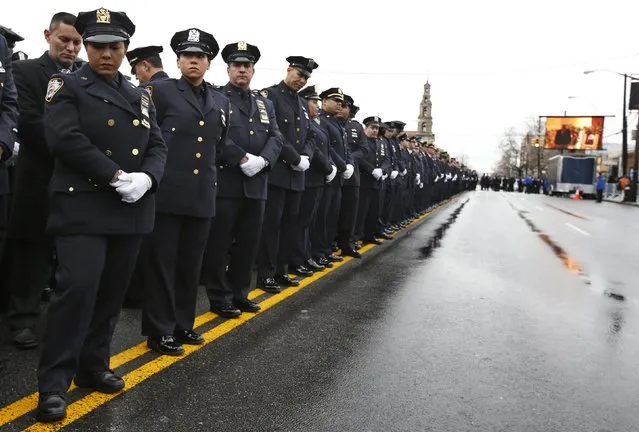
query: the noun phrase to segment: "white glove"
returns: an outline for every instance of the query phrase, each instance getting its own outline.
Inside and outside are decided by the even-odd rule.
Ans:
[[[398,176],[399,172],[397,170],[393,170],[390,175],[391,180],[393,180]]]
[[[310,167],[310,163],[309,158],[307,155],[301,155],[300,158],[300,162],[297,166],[293,166],[294,171],[305,171]]]
[[[116,188],[116,190],[122,197],[122,201],[129,203],[134,203],[137,201],[151,188],[152,184],[151,178],[145,173],[138,172],[128,173],[124,172],[119,175],[117,180],[111,184]]]
[[[381,168],[375,168],[372,172],[373,177],[377,180],[378,180],[383,176],[383,172]]]
[[[388,178],[388,174],[383,174],[382,179],[381,177],[382,181],[384,181]]]
[[[457,179],[457,175],[456,175],[451,179],[454,181],[458,180]]]
[[[346,170],[342,173],[342,177],[347,180],[350,179],[354,172],[354,166],[350,164],[347,164],[346,166]]]
[[[407,173],[407,169],[405,169],[400,173],[400,177],[401,175],[402,177],[406,175]]]
[[[420,183],[419,186],[420,189],[423,189],[424,185],[423,183]]]
[[[337,167],[334,165],[332,165],[332,170],[330,174],[326,176],[326,179],[327,183],[331,183],[336,176],[337,172]]]
[[[247,152],[246,156],[249,160],[240,166],[241,169],[246,176],[251,177],[255,175],[261,171],[266,165],[266,161],[263,157],[254,155]]]
[[[435,177],[434,181],[437,182],[441,179],[440,178],[439,175]]]
[[[420,183],[420,175],[418,172],[416,175],[416,185],[419,185]]]

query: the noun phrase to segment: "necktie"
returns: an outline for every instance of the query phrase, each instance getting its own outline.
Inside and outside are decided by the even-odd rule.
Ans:
[[[197,100],[202,111],[204,110],[205,102],[205,97],[204,88],[202,87],[194,87],[193,89],[196,99]]]
[[[250,99],[247,93],[242,92],[240,93],[242,102],[246,112],[249,113],[250,113],[250,109],[251,105]]]

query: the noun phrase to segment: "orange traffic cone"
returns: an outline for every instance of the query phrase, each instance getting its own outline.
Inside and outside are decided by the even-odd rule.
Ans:
[[[577,189],[573,197],[573,199],[577,200],[581,200],[582,198],[580,192],[580,191],[581,190]]]

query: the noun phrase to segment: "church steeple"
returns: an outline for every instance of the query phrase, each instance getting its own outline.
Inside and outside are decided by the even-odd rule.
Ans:
[[[432,131],[433,122],[432,115],[431,86],[428,80],[424,87],[422,99],[420,103],[420,112],[418,118],[418,134],[419,134],[425,137],[428,143],[434,143],[435,137]]]

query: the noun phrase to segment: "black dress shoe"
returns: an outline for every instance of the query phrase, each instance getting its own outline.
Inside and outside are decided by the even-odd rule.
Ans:
[[[370,244],[381,245],[383,242],[376,238],[372,238],[370,239],[364,239],[363,241]]]
[[[149,337],[147,341],[147,346],[151,349],[161,354],[168,355],[178,356],[184,354],[184,349],[182,345],[178,342],[175,339],[172,335],[166,335],[168,336]]]
[[[308,268],[304,265],[300,265],[295,268],[295,273],[300,276],[309,276],[313,275],[313,271]]]
[[[350,245],[352,249],[357,251],[361,249],[362,247],[363,246],[358,243],[360,242],[351,242]]]
[[[188,330],[179,330],[175,331],[174,337],[177,342],[181,344],[195,345],[199,345],[204,344],[205,340],[202,335],[192,330]]]
[[[39,422],[52,422],[61,420],[66,417],[66,410],[67,404],[63,393],[44,393],[39,396],[36,418]]]
[[[259,287],[266,292],[276,294],[281,292],[281,288],[278,282],[275,278],[270,277],[268,278],[264,278],[258,283],[258,287]]]
[[[341,262],[343,261],[343,257],[336,255],[332,254],[328,256],[327,259],[333,262]]]
[[[320,271],[325,269],[326,268],[325,266],[318,263],[314,260],[311,258],[306,261],[305,266],[310,269],[314,271]]]
[[[333,266],[333,262],[324,257],[322,257],[316,262],[319,264],[327,268],[332,268]]]
[[[221,317],[226,318],[238,318],[241,314],[241,310],[233,305],[228,303],[224,303],[220,304],[212,303],[210,309],[210,311],[216,314]]]
[[[260,311],[261,307],[257,302],[252,301],[248,299],[237,299],[239,300],[234,300],[234,306],[238,309],[243,312],[256,313],[256,312]]]
[[[384,239],[389,240],[393,239],[393,237],[387,233],[385,232],[381,232],[383,233],[376,234],[376,237],[379,237]]]
[[[112,372],[114,371],[106,370],[107,371],[91,372],[82,373],[75,376],[74,381],[75,385],[80,388],[90,388],[102,393],[116,393],[120,391],[125,387],[125,383],[123,379]]]
[[[349,249],[342,249],[342,253],[341,251],[342,256],[349,256],[355,258],[362,258],[362,254],[352,249],[348,248]]]
[[[299,280],[291,278],[286,274],[284,275],[277,275],[275,276],[275,280],[281,285],[287,287],[296,287],[300,284]]]
[[[20,349],[32,349],[38,347],[38,338],[34,332],[31,328],[25,328],[12,331],[12,341],[15,346]]]

